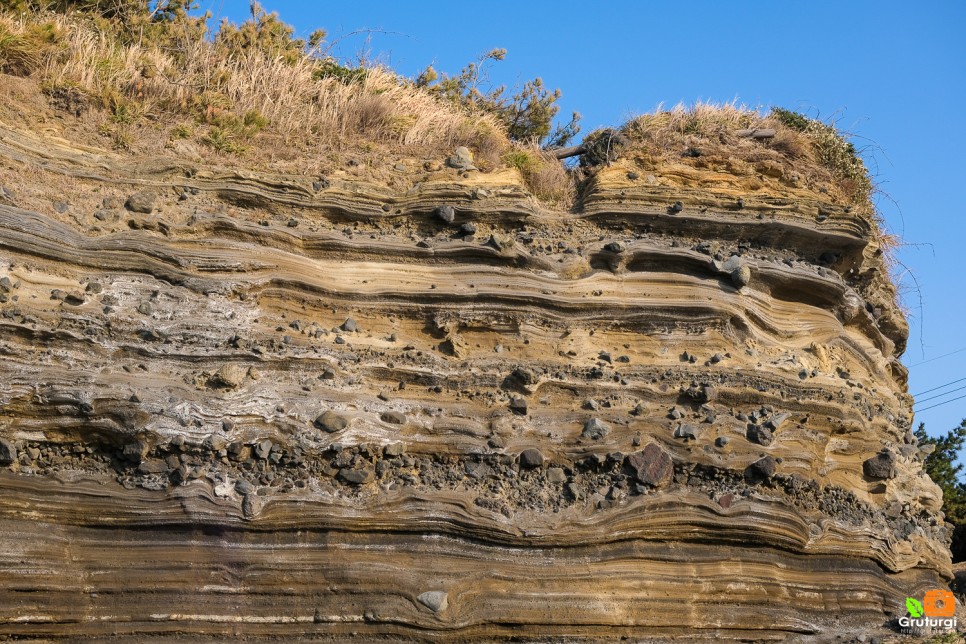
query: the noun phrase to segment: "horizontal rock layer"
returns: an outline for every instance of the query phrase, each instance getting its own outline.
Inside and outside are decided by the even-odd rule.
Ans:
[[[940,492],[922,473],[900,355],[907,337],[869,220],[815,193],[762,178],[752,191],[738,177],[671,167],[642,179],[619,163],[596,173],[573,212],[547,211],[528,195],[515,172],[414,174],[405,193],[346,176],[301,177],[194,166],[175,159],[134,159],[1,127],[0,195],[0,547],[0,633],[34,638],[343,638],[351,636],[452,640],[519,637],[608,639],[825,637],[884,624],[912,596],[950,577]]]

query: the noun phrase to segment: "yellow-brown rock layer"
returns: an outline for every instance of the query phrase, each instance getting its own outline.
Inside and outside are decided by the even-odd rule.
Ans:
[[[251,639],[501,639],[821,639],[882,625],[901,609],[903,599],[943,583],[951,574],[939,489],[922,474],[900,355],[907,335],[870,221],[803,188],[681,167],[642,176],[619,163],[596,173],[573,212],[547,211],[528,195],[515,173],[415,173],[405,194],[345,176],[299,177],[195,166],[175,159],[134,159],[2,126],[0,140],[0,461],[0,633],[24,638]]]

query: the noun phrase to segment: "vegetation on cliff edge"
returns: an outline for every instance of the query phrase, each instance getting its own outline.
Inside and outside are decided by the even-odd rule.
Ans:
[[[562,207],[573,197],[575,183],[616,159],[615,150],[645,171],[669,162],[734,173],[742,173],[826,193],[871,215],[872,183],[857,149],[832,125],[779,107],[763,112],[729,104],[698,104],[657,110],[633,119],[619,128],[620,146],[608,135],[604,159],[585,156],[579,169],[564,168],[549,151],[565,144],[579,133],[579,114],[555,127],[560,90],[549,90],[539,77],[528,81],[516,93],[486,84],[485,66],[503,59],[507,51],[494,48],[452,76],[429,67],[415,79],[406,79],[385,68],[334,59],[323,29],[301,38],[277,16],[252,3],[250,18],[238,25],[224,19],[214,31],[209,29],[210,14],[199,14],[191,0],[0,0],[0,73],[37,78],[52,104],[77,114],[93,107],[105,115],[97,130],[117,149],[133,149],[144,140],[144,127],[163,128],[168,148],[180,141],[197,144],[214,153],[236,155],[282,154],[334,157],[353,149],[389,158],[395,153],[442,155],[463,144],[473,150],[477,168],[517,167],[534,195]],[[738,136],[738,129],[773,128],[775,136],[764,139]],[[584,143],[602,140],[600,130],[586,138]]]
[[[924,424],[920,424],[915,433],[920,446],[932,446],[927,448],[932,450],[923,460],[923,468],[930,477],[943,491],[943,510],[946,516],[946,520],[954,526],[951,548],[954,562],[966,561],[966,485],[961,481],[960,476],[964,466],[957,462],[961,450],[966,440],[966,418],[960,424],[943,435],[932,438],[926,433]]]

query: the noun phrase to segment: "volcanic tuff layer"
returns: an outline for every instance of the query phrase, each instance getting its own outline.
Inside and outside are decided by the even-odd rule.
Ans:
[[[572,212],[547,211],[527,193],[515,171],[411,170],[414,187],[404,193],[342,173],[324,177],[282,176],[230,168],[205,168],[174,158],[137,159],[0,126],[0,194],[0,633],[28,638],[248,639],[409,638],[449,641],[517,636],[604,639],[687,636],[756,639],[836,635],[885,623],[903,604],[951,575],[939,490],[922,473],[900,355],[907,332],[883,266],[873,221],[775,174],[752,177],[669,164],[647,174],[623,160],[597,171]]]

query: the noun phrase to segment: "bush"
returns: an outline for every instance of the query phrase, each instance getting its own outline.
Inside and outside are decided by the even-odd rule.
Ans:
[[[794,111],[779,107],[775,107],[771,110],[773,116],[785,126],[800,132],[806,132],[812,120],[804,115]]]
[[[559,107],[556,103],[562,95],[560,89],[548,90],[540,77],[527,81],[519,92],[508,96],[504,85],[486,91],[480,88],[485,78],[485,67],[488,62],[504,60],[507,51],[499,48],[485,53],[476,61],[469,64],[456,76],[441,75],[431,66],[422,72],[415,81],[416,86],[430,91],[447,100],[469,109],[492,114],[503,123],[511,140],[528,143],[555,146],[564,145],[579,132],[580,113],[574,112],[569,123],[552,130],[553,121],[559,111]]]
[[[699,102],[691,106],[679,105],[633,118],[619,130],[632,144],[631,152],[646,164],[662,161],[683,162],[699,168],[720,168],[733,173],[737,161],[753,168],[766,161],[775,161],[797,176],[796,187],[823,191],[834,199],[857,207],[856,212],[875,216],[871,197],[874,187],[857,149],[835,126],[784,108],[774,108],[765,113],[735,103],[715,104]],[[740,130],[775,129],[774,137],[759,140],[739,135]]]
[[[835,126],[787,109],[775,107],[771,111],[771,115],[783,125],[804,134],[813,144],[819,162],[833,173],[852,194],[853,201],[860,202],[868,200],[871,196],[873,188],[868,172],[855,147]]]
[[[604,128],[593,132],[585,138],[582,145],[584,149],[580,156],[580,165],[584,167],[591,167],[607,165],[617,160],[624,149],[630,144],[630,140],[624,134],[611,128]]]
[[[179,41],[203,36],[207,30],[206,22],[211,13],[193,16],[190,12],[196,10],[198,6],[191,0],[0,0],[0,10],[12,14],[41,13],[47,11],[65,14],[78,13],[92,18],[98,29],[105,30],[117,35],[126,44],[137,43],[168,47]]]
[[[269,58],[279,58],[288,63],[295,63],[305,55],[307,43],[303,40],[294,37],[294,29],[280,20],[277,12],[267,13],[258,2],[251,2],[251,17],[240,25],[236,25],[223,18],[215,39],[216,49],[226,56],[242,56],[254,52]],[[324,32],[315,32],[312,37],[313,41],[320,42],[324,37]]]

